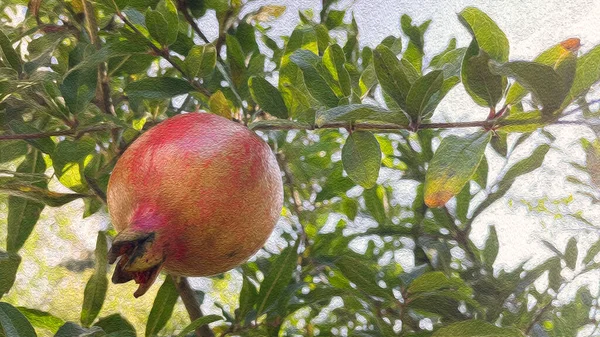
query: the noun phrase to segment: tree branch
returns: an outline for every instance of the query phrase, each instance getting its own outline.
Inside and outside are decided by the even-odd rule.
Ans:
[[[73,136],[78,137],[87,133],[110,131],[124,129],[122,127],[111,125],[99,125],[91,127],[79,129],[72,129],[39,133],[31,134],[0,134],[0,140],[19,140],[34,139],[55,136]],[[425,123],[417,126],[416,130],[427,129],[446,129],[459,128],[482,127],[489,128],[493,126],[496,127],[520,125],[532,125],[542,123],[542,121],[530,121],[526,120],[504,121],[485,120],[484,121],[442,123]],[[296,124],[282,125],[274,124],[270,125],[266,124],[253,126],[252,130],[308,130],[331,129],[345,128],[349,126],[349,123],[341,122],[334,122],[325,124],[321,126],[306,124]],[[380,133],[387,133],[413,129],[410,125],[390,124],[352,123],[353,130],[369,130]],[[547,125],[592,125],[583,121],[556,121]]]
[[[206,43],[210,43],[210,42],[200,29],[196,22],[195,22],[193,17],[191,16],[187,6],[185,2],[185,0],[179,0],[178,2],[178,6],[179,10],[183,13],[186,20],[199,37]]]
[[[168,49],[164,49],[157,46],[151,41],[146,39],[148,45],[156,55],[158,55],[162,57],[171,64],[171,66],[180,72],[185,79],[187,73],[181,68],[179,64],[174,61],[169,53]],[[142,37],[146,38],[144,34],[123,15],[120,11],[116,5],[116,15],[130,28],[137,34]],[[210,91],[192,79],[187,79],[190,84],[196,88],[199,92],[208,97],[211,95]]]
[[[191,322],[199,318],[204,316],[201,310],[200,305],[197,300],[194,291],[191,287],[186,277],[179,277],[172,275],[171,276],[176,286],[176,288],[180,296],[189,315]],[[204,325],[195,330],[197,337],[214,337],[214,334],[208,325]]]

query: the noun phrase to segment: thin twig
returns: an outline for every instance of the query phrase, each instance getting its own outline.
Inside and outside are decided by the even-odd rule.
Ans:
[[[91,127],[78,129],[73,129],[54,131],[38,133],[28,134],[16,134],[0,135],[0,140],[20,140],[35,139],[56,136],[73,136],[78,137],[84,134],[96,132],[102,132],[122,129],[122,127],[118,127],[113,125],[107,125],[104,124]]]

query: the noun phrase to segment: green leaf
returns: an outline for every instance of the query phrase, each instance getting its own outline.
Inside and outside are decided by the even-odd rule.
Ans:
[[[593,245],[588,248],[586,255],[582,261],[583,265],[586,265],[594,260],[594,259],[600,252],[600,239],[593,244]]]
[[[588,92],[591,86],[599,81],[600,81],[600,45],[597,45],[587,53],[580,57],[577,61],[576,71],[573,83],[568,95],[568,101],[573,101],[580,96]]]
[[[248,83],[252,97],[258,104],[261,109],[276,117],[283,119],[288,118],[288,110],[281,94],[278,89],[273,86],[265,78],[254,76],[250,78]]]
[[[439,61],[435,64],[435,69],[439,69],[443,71],[444,78],[448,78],[454,76],[459,76],[461,71],[461,67],[463,62],[467,48],[459,48],[457,49],[453,49],[442,55],[441,54]]]
[[[155,336],[162,330],[172,314],[176,302],[179,296],[174,282],[171,277],[167,276],[164,282],[160,288],[155,299],[146,324],[145,336],[148,337]]]
[[[327,79],[332,76],[327,70],[321,61],[320,57],[309,51],[305,50],[297,50],[290,56],[290,60],[296,64],[302,71],[304,77],[304,81],[308,90],[313,97],[327,107],[332,108],[338,105],[339,99],[334,90],[330,85],[333,79]]]
[[[403,59],[409,62],[415,69],[419,74],[422,72],[423,64],[423,53],[419,49],[413,42],[414,41],[409,41],[407,48],[403,55]]]
[[[254,307],[258,299],[258,293],[256,288],[247,276],[243,275],[243,281],[242,288],[240,292],[239,301],[238,311],[236,311],[236,315],[237,321],[243,322],[246,316]]]
[[[393,98],[400,108],[405,109],[406,107],[406,97],[410,89],[411,85],[405,70],[401,63],[390,49],[380,44],[373,52],[374,64],[376,74],[383,91]]]
[[[483,256],[484,262],[488,268],[492,268],[493,264],[495,261],[498,254],[499,248],[499,243],[497,233],[495,226],[489,226],[489,232],[488,237],[486,241],[484,250],[483,251]]]
[[[248,128],[252,129],[267,130],[273,129],[277,130],[284,129],[312,129],[311,125],[307,123],[300,122],[282,119],[277,119],[273,120],[260,120],[249,124]]]
[[[373,105],[365,104],[351,104],[349,105],[343,105],[332,108],[332,109],[317,111],[315,121],[318,126],[322,126],[330,123],[339,122],[348,122],[349,124],[357,121],[370,122],[391,123],[404,126],[408,125],[408,120],[404,114],[399,111],[393,112]]]
[[[29,322],[25,316],[21,313],[14,307],[8,303],[0,302],[0,326],[4,332],[2,336],[9,337],[35,337],[37,336],[34,329]]]
[[[406,98],[406,111],[415,122],[420,120],[424,113],[428,104],[432,98],[442,87],[444,79],[442,71],[438,70],[431,72],[416,80],[411,87]]]
[[[403,48],[402,44],[402,40],[401,37],[397,37],[392,35],[389,35],[381,41],[381,44],[389,48],[393,53],[397,55],[401,53]],[[369,47],[364,47],[367,48]]]
[[[174,43],[177,39],[179,27],[179,21],[178,17],[177,8],[175,4],[172,0],[162,0],[157,4],[156,9],[163,17],[168,24],[164,27],[161,28],[166,32],[166,38],[165,45],[170,45]]]
[[[257,317],[266,312],[268,312],[279,299],[285,289],[291,280],[293,275],[294,270],[296,270],[298,253],[297,252],[300,240],[297,240],[294,246],[291,246],[282,251],[280,255],[275,259],[260,286],[260,289],[258,294],[257,313]]]
[[[479,132],[463,137],[459,137],[452,135],[443,139],[432,159],[427,170],[425,181],[425,202],[428,206],[433,208],[445,205],[447,201],[460,192],[465,185],[472,177],[481,161],[484,156],[484,151],[491,137],[490,132]]]
[[[363,195],[366,207],[372,217],[377,221],[379,225],[384,225],[387,221],[387,216],[383,201],[385,191],[382,186],[377,186],[372,188],[364,190]]]
[[[372,188],[376,184],[381,164],[381,151],[379,143],[373,134],[367,131],[355,131],[349,135],[342,149],[342,163],[349,177],[356,183],[367,189]]]
[[[20,264],[21,260],[20,256],[16,254],[0,251],[0,298],[10,290],[15,281],[18,268]]]
[[[194,90],[194,87],[188,82],[179,78],[167,77],[150,77],[128,84],[125,88],[126,93],[137,98],[159,100],[171,98],[171,97],[184,94]]]
[[[84,296],[81,314],[80,318],[81,322],[84,327],[89,327],[97,317],[101,309],[105,299],[108,286],[108,279],[106,275],[107,269],[107,241],[105,232],[99,231],[97,238],[95,255],[96,261],[96,268],[94,273],[87,282],[84,292]]]
[[[36,309],[32,309],[23,307],[16,307],[27,319],[33,326],[38,328],[47,329],[55,335],[59,329],[65,322],[61,319],[47,312],[41,311]]]
[[[421,275],[412,281],[407,289],[410,294],[426,293],[435,291],[450,290],[461,292],[470,293],[471,289],[465,284],[463,280],[457,277],[452,277],[450,278],[440,271],[433,272],[427,272]]]
[[[74,323],[70,322],[66,322],[63,326],[61,326],[54,337],[102,337],[106,336],[105,332],[99,327],[94,327],[87,329],[81,327]]]
[[[493,107],[499,102],[502,97],[505,82],[502,77],[491,72],[488,64],[491,58],[485,51],[479,48],[476,40],[473,40],[465,53],[462,64],[461,72],[462,82],[467,92],[476,103],[482,106]]]
[[[459,336],[464,337],[525,337],[525,335],[516,328],[510,328],[498,327],[488,322],[476,320],[471,320],[469,321],[457,322],[441,328],[434,332],[433,337],[455,337]]]
[[[341,47],[337,44],[333,44],[326,49],[323,55],[323,63],[332,75],[334,80],[338,83],[342,91],[344,97],[348,97],[351,93],[351,86],[350,77],[348,72],[344,66],[345,61],[345,56],[343,51]]]
[[[92,138],[85,137],[75,141],[65,140],[58,143],[54,152],[51,156],[54,170],[60,182],[66,187],[76,192],[83,193],[87,193],[87,184],[84,177],[84,164],[87,158],[91,158],[90,154],[95,153],[95,148],[96,144]]]
[[[567,267],[571,269],[571,270],[575,270],[578,254],[577,241],[575,237],[571,237],[569,240],[565,249],[564,256]]]
[[[295,51],[299,49],[310,51],[314,53],[314,54],[318,54],[318,48],[316,32],[312,26],[298,26],[292,33],[287,43],[285,48],[284,57],[282,60],[282,67],[287,61],[289,56]]]
[[[9,66],[20,74],[23,70],[22,66],[22,62],[20,57],[12,46],[12,44],[10,40],[2,30],[0,30],[0,50],[3,55],[3,60],[7,62]]]
[[[333,261],[335,265],[349,281],[355,284],[357,289],[364,292],[369,295],[379,297],[385,299],[394,299],[390,289],[381,288],[378,284],[375,276],[377,273],[371,266],[357,258],[346,255],[343,255]]]
[[[152,37],[162,45],[166,47],[169,36],[168,27],[168,23],[164,17],[159,11],[148,9],[145,14],[145,23],[149,33]]]
[[[38,149],[46,154],[50,154],[54,152],[55,144],[50,137],[42,137],[44,138],[27,139],[25,141]],[[16,134],[37,134],[41,132],[40,130],[34,127],[27,123],[23,122],[19,120],[13,120],[9,122],[10,129]]]
[[[10,196],[8,200],[8,214],[7,221],[8,225],[7,236],[7,251],[15,253],[21,248],[31,233],[44,207],[43,204],[18,197]],[[36,150],[29,154],[17,169],[17,172],[24,173],[30,173],[37,174],[44,173],[46,166],[41,153]],[[37,187],[45,188],[47,182],[41,181],[33,184]]]
[[[505,34],[489,16],[477,8],[472,7],[468,7],[458,14],[460,22],[466,27],[477,42],[481,50],[485,51],[490,58],[499,62],[504,62],[508,61],[509,53],[509,42]]]
[[[541,166],[546,155],[550,148],[550,145],[544,144],[537,147],[532,153],[529,157],[522,160],[513,165],[507,172],[500,183],[501,186],[509,183],[512,184],[516,178],[520,176],[528,173],[533,171]]]
[[[235,36],[228,34],[226,36],[226,50],[227,62],[230,68],[230,72],[231,78],[236,87],[238,87],[243,84],[244,75],[246,70],[245,57],[243,50],[239,42]]]
[[[191,48],[183,62],[188,74],[192,78],[203,78],[212,73],[216,65],[216,48],[211,44],[204,45],[196,45]]]
[[[97,69],[89,67],[69,72],[64,79],[60,86],[60,90],[67,106],[69,110],[72,114],[77,114],[85,110],[90,102],[95,97],[97,82]]]
[[[226,118],[231,120],[232,114],[232,110],[227,99],[221,90],[217,90],[216,92],[211,95],[208,101],[208,105],[211,112],[215,114]]]
[[[567,49],[560,43],[543,52],[534,59],[534,62],[552,67],[562,79],[565,88],[570,88],[572,84],[575,75],[577,60],[576,54]],[[511,105],[517,103],[527,94],[528,90],[517,82],[514,82],[506,94],[506,101],[505,105]]]
[[[540,100],[543,107],[542,112],[545,114],[549,114],[560,108],[568,92],[568,88],[564,87],[562,78],[556,73],[552,67],[534,62],[518,61],[502,64],[490,63],[490,67],[493,73],[515,78],[523,87],[530,91]]]
[[[135,331],[136,333],[134,326],[119,314],[113,314],[106,317],[101,318],[93,325],[102,328],[105,333],[109,334],[113,333],[117,333],[132,332],[132,336],[136,336]]]
[[[177,336],[178,337],[184,337],[198,328],[204,325],[206,325],[213,322],[218,321],[224,319],[220,316],[216,315],[208,315],[199,318],[195,320],[182,330]]]
[[[17,141],[4,141],[0,142],[0,163],[4,163],[12,161],[21,156],[23,156],[27,153],[28,149],[27,143],[18,139]]]

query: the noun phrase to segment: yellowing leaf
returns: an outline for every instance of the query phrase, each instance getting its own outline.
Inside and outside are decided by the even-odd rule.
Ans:
[[[430,163],[426,174],[424,199],[427,206],[434,208],[443,206],[449,200],[461,191],[464,186],[471,178],[476,171],[484,155],[485,148],[490,140],[491,134],[487,132],[478,132],[465,137],[449,136],[443,139],[439,147],[435,153]]]

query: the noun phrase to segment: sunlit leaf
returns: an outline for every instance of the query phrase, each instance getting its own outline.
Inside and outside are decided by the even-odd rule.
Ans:
[[[164,327],[171,316],[179,295],[176,289],[175,284],[171,277],[166,277],[164,282],[160,288],[155,299],[146,324],[145,336],[149,337],[157,335]]]

